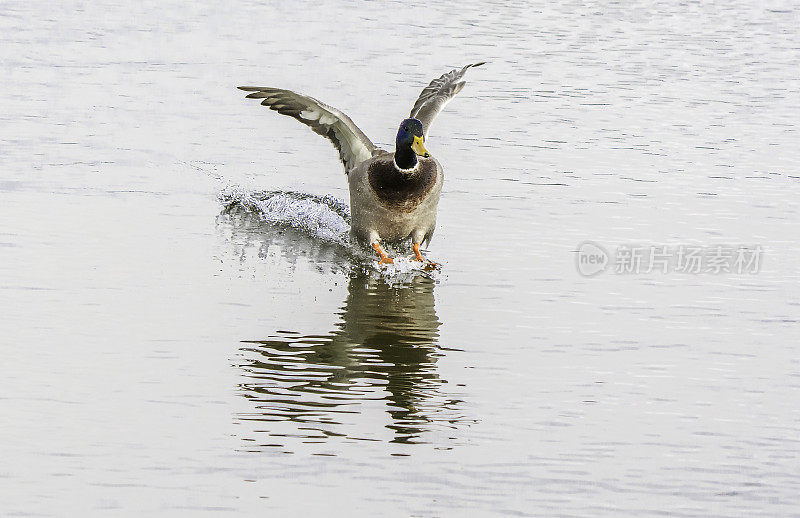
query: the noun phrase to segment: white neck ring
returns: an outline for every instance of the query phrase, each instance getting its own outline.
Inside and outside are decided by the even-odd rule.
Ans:
[[[419,167],[420,162],[418,158],[413,167],[408,169],[404,169],[398,166],[396,162],[393,157],[393,164],[396,170],[407,174],[415,172]]]

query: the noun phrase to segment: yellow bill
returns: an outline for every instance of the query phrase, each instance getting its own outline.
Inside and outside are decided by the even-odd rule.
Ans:
[[[430,155],[425,148],[423,144],[424,142],[424,138],[419,136],[414,136],[414,140],[412,146],[412,150],[418,155],[425,157],[429,157]]]

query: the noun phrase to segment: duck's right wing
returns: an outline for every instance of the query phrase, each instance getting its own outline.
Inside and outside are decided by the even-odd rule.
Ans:
[[[433,80],[421,93],[411,110],[410,117],[418,119],[422,122],[425,139],[427,139],[429,131],[433,121],[438,114],[444,107],[464,86],[465,82],[461,80],[468,69],[472,67],[477,67],[486,63],[480,61],[479,63],[469,64],[460,69],[455,69]]]
[[[260,103],[281,114],[291,116],[309,127],[315,132],[329,139],[337,149],[341,160],[348,174],[362,162],[372,157],[374,152],[380,151],[352,121],[349,117],[340,111],[313,98],[287,90],[268,87],[239,86],[240,90],[251,92],[246,98],[264,99]]]

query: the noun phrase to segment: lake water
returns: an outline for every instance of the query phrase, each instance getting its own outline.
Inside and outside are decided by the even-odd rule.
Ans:
[[[0,337],[0,508],[4,516],[276,515],[389,516],[797,516],[800,508],[800,196],[800,10],[794,2],[647,2],[275,3],[60,3],[6,2],[0,11],[0,93]],[[483,59],[490,63],[467,73],[467,86],[438,118],[426,146],[446,168],[437,230],[428,252],[443,270],[427,276],[403,266],[387,273],[336,240],[346,226],[347,184],[332,146],[297,122],[244,99],[236,85],[277,86],[307,93],[343,110],[378,144],[388,145],[422,87],[442,72]],[[701,251],[702,265],[685,262],[689,249]]]

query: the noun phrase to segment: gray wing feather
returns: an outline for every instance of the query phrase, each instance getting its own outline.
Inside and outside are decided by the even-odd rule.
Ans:
[[[465,84],[461,79],[469,67],[476,67],[485,64],[485,61],[473,64],[469,64],[460,69],[455,69],[433,80],[422,92],[415,103],[409,117],[418,119],[422,122],[424,134],[426,139],[431,125],[434,119],[449,101],[462,89]]]
[[[281,114],[290,116],[310,127],[314,132],[329,139],[337,149],[341,160],[348,174],[362,162],[372,157],[377,148],[369,139],[352,121],[349,117],[340,111],[313,98],[287,90],[265,87],[239,86],[240,90],[251,92],[246,98],[263,99],[260,103]]]

